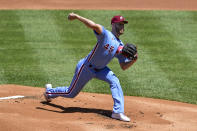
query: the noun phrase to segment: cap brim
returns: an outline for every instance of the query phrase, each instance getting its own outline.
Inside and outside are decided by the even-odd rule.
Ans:
[[[118,23],[123,22],[125,24],[129,23],[127,22],[129,21],[113,21],[112,23],[111,21],[111,25],[113,23]]]
[[[127,21],[121,21],[125,23],[123,24],[127,24],[129,22]]]

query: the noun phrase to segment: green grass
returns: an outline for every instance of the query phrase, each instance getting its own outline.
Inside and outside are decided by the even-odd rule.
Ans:
[[[193,11],[94,11],[90,10],[88,11],[73,11],[75,12],[96,22],[104,26],[109,30],[111,30],[110,20],[113,15],[120,14],[128,18],[129,24],[125,26],[125,34],[120,38],[124,43],[129,42],[135,43],[138,47],[139,53],[139,59],[128,71],[122,71],[119,66],[118,62],[115,58],[109,65],[109,66],[119,78],[125,95],[149,97],[173,100],[197,104],[197,44],[197,12]],[[75,67],[79,59],[83,58],[89,53],[96,43],[96,39],[92,31],[78,21],[68,21],[66,16],[72,11],[58,10],[1,10],[0,15],[0,84],[15,84],[42,87],[46,83],[51,83],[55,86],[69,85],[72,79]],[[102,93],[110,93],[110,89],[108,84],[98,80],[94,79],[84,87],[83,91]]]

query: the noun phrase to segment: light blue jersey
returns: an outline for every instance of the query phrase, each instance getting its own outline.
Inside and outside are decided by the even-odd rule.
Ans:
[[[97,43],[93,50],[89,53],[87,61],[97,69],[101,69],[105,67],[114,57],[116,57],[118,58],[120,63],[124,62],[128,62],[129,60],[120,54],[117,54],[118,47],[123,45],[122,41],[115,37],[111,32],[107,30],[103,27],[102,28],[102,33],[99,35],[94,31],[97,38]]]
[[[116,76],[107,66],[107,65],[114,57],[118,58],[119,62],[120,63],[124,62],[128,62],[130,61],[117,51],[119,47],[119,46],[123,46],[123,45],[122,41],[117,38],[109,31],[102,27],[102,32],[99,36],[94,30],[94,32],[97,38],[97,43],[93,50],[84,58],[79,61],[76,67],[75,74],[69,87],[65,86],[64,87],[48,88],[47,89],[46,93],[52,98],[54,98],[60,96],[70,98],[72,98],[76,96],[86,84],[89,81],[93,78],[98,78],[96,79],[102,80],[108,83],[109,83],[112,94],[112,97],[114,101],[113,112],[116,113],[123,113],[124,111],[124,96],[120,84],[119,80]]]

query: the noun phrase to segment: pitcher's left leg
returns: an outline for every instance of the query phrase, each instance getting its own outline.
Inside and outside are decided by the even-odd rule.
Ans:
[[[124,97],[122,89],[118,78],[113,74],[111,77],[111,82],[110,86],[112,94],[112,99],[113,97],[114,103],[113,112],[116,113],[124,113]]]
[[[97,78],[104,81],[108,82],[110,84],[111,94],[112,92],[112,97],[114,101],[113,112],[116,113],[124,113],[124,97],[123,93],[119,80],[111,70],[107,67],[104,68],[104,69],[96,73],[96,78]]]
[[[107,67],[104,68],[104,69],[96,73],[96,78],[101,79],[99,80],[103,80],[109,83],[110,85],[111,91],[112,93],[112,97],[114,101],[113,111],[111,116],[113,119],[117,119],[122,121],[129,122],[130,120],[130,118],[125,115],[124,112],[124,97],[122,89],[120,85],[120,84],[119,80],[111,70]]]

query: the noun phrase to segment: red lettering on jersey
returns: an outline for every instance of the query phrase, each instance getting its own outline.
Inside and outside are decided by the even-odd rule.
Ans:
[[[107,44],[103,47],[107,50],[108,50],[109,44]]]
[[[112,45],[109,50],[109,53],[113,52],[114,48]]]
[[[114,48],[115,47],[111,46],[110,47],[109,49],[109,44],[106,44],[104,47],[105,49],[109,51],[109,53],[113,52]]]

